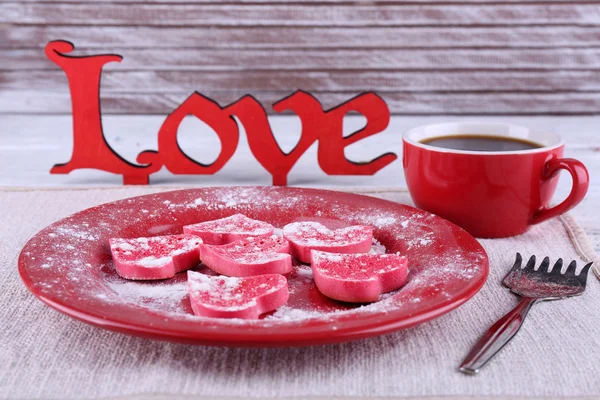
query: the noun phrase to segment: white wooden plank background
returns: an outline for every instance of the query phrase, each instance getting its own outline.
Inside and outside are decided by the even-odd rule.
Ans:
[[[223,49],[238,48],[325,48],[329,49],[352,48],[403,49],[434,48],[476,48],[480,50],[491,48],[542,48],[550,50],[557,47],[582,48],[598,46],[600,39],[600,27],[572,25],[560,26],[553,25],[509,26],[424,26],[393,26],[387,27],[367,26],[358,28],[334,25],[322,27],[311,26],[307,27],[271,26],[267,27],[240,26],[176,26],[172,27],[156,26],[107,26],[24,25],[14,23],[0,27],[5,40],[0,42],[0,48],[14,48],[41,49],[49,41],[59,39],[71,39],[81,48],[135,49],[167,49],[171,50],[201,48]],[[525,57],[528,52],[521,52]]]
[[[584,2],[575,2],[534,4],[477,4],[423,4],[419,5],[405,4],[347,4],[343,3],[335,4],[320,3],[308,4],[270,4],[266,5],[242,4],[137,4],[133,8],[129,4],[111,3],[41,3],[0,3],[0,22],[26,24],[95,25],[151,25],[174,26],[188,25],[223,26],[235,25],[260,26],[328,26],[333,25],[356,26],[378,26],[461,25],[513,25],[534,24],[557,25],[573,24],[577,25],[600,25],[600,10],[597,5]]]
[[[288,3],[279,1],[157,1],[72,1],[0,1],[0,80],[0,114],[67,114],[70,109],[66,80],[61,71],[44,57],[43,48],[49,40],[62,39],[74,41],[77,54],[116,52],[124,56],[124,61],[106,66],[103,82],[103,114],[167,114],[195,89],[227,104],[249,91],[269,104],[299,88],[316,91],[324,104],[333,105],[367,89],[381,92],[395,114],[597,114],[600,108],[600,1],[496,1],[486,0],[454,1],[296,1]]]
[[[118,43],[111,47],[94,48],[90,46],[77,49],[78,54],[125,53],[125,58],[122,62],[107,64],[106,72],[115,71],[232,71],[263,70],[276,73],[280,70],[319,70],[323,72],[353,70],[377,71],[403,73],[419,70],[426,73],[448,71],[466,74],[476,71],[506,71],[508,75],[526,70],[546,73],[559,71],[597,71],[600,66],[600,48],[558,48],[521,50],[509,48],[483,49],[456,49],[436,48],[424,50],[388,49],[384,52],[379,49],[319,48],[300,49],[276,48],[255,48],[251,46],[235,49],[227,48],[190,48],[165,50],[165,48],[134,48],[120,49]],[[29,73],[47,71],[63,74],[50,60],[40,57],[40,49],[6,49],[0,53],[0,65],[11,66],[5,73],[16,71]],[[236,78],[237,74],[229,74],[229,78]],[[7,75],[9,81],[14,79]],[[597,41],[600,43],[600,33]]]
[[[103,74],[102,87],[103,93],[190,93],[190,88],[203,88],[202,92],[219,91],[247,92],[252,93],[268,88],[274,92],[280,91],[285,92],[291,79],[297,84],[297,88],[318,92],[324,87],[336,92],[360,92],[365,88],[382,93],[398,91],[409,92],[451,91],[458,92],[559,92],[564,91],[593,92],[600,91],[600,70],[596,71],[565,71],[561,73],[533,71],[510,73],[503,71],[449,72],[443,75],[436,71],[423,72],[416,76],[410,72],[378,72],[352,71],[329,72],[265,71],[240,71],[236,73],[229,71],[212,71],[208,72],[186,71],[108,71]],[[65,75],[59,71],[12,71],[4,74],[7,80],[0,83],[0,89],[15,90],[26,90],[44,85],[46,92],[64,92],[68,84]],[[188,88],[182,87],[182,81],[187,84]],[[522,90],[526,84],[529,90]],[[262,65],[269,63],[261,60]]]
[[[433,115],[482,114],[488,115],[525,114],[597,114],[600,107],[600,98],[596,92],[550,92],[503,93],[505,92],[461,93],[457,92],[450,95],[442,95],[436,92],[419,93],[415,92],[390,92],[381,94],[393,113],[399,115]],[[127,114],[140,113],[165,115],[181,104],[194,90],[183,93],[142,93],[102,92],[102,110],[104,114]],[[68,114],[71,109],[71,101],[68,91],[54,92],[30,90],[0,90],[0,108],[6,114]],[[327,109],[349,100],[359,92],[312,92]],[[223,105],[228,104],[240,98],[247,91],[210,91],[197,89],[202,93]],[[289,91],[271,92],[256,91],[251,93],[270,111],[273,103],[291,94],[295,88]]]

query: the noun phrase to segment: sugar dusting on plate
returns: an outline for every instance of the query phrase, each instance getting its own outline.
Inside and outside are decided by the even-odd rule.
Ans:
[[[222,324],[255,324],[263,326],[282,323],[302,323],[308,320],[335,320],[339,317],[361,314],[381,314],[404,307],[409,314],[420,310],[420,303],[434,292],[436,301],[443,303],[462,285],[467,285],[476,275],[480,277],[486,256],[481,252],[471,252],[465,249],[442,245],[440,239],[443,232],[436,232],[431,228],[432,214],[414,210],[409,214],[387,210],[380,211],[368,205],[359,206],[328,200],[327,206],[316,211],[307,204],[320,204],[324,199],[317,194],[285,196],[277,195],[278,188],[223,188],[214,196],[193,196],[183,201],[167,200],[157,195],[162,200],[150,206],[148,200],[140,207],[138,197],[124,201],[135,213],[125,208],[120,210],[106,206],[111,211],[98,220],[88,220],[80,218],[76,222],[70,217],[43,231],[31,249],[40,246],[50,250],[42,252],[27,251],[22,254],[33,270],[50,271],[52,278],[38,280],[35,284],[40,293],[58,299],[69,298],[75,290],[83,297],[90,298],[90,308],[96,302],[113,305],[124,304],[150,310],[168,318],[201,321],[207,318],[194,316],[190,312],[186,280],[178,276],[170,280],[155,282],[127,281],[115,275],[105,232],[116,226],[134,226],[140,218],[161,221],[153,226],[164,226],[162,234],[177,233],[173,227],[181,226],[179,220],[184,213],[210,211],[224,216],[261,209],[292,216],[297,215],[343,220],[347,225],[368,225],[373,227],[375,237],[383,243],[400,243],[396,246],[405,252],[411,262],[411,254],[416,257],[410,265],[409,282],[398,291],[382,295],[379,302],[351,307],[333,303],[327,308],[319,308],[304,299],[313,286],[310,266],[296,265],[289,279],[291,295],[289,304],[257,321],[241,320],[218,320]],[[385,253],[385,246],[376,241],[371,252]],[[278,224],[275,234],[280,235],[283,224]],[[172,216],[167,220],[165,213]]]
[[[114,293],[98,293],[97,297],[105,301],[123,301],[134,304],[141,307],[156,311],[166,312],[170,314],[182,314],[186,313],[183,303],[188,294],[187,281],[178,279],[172,282],[168,280],[157,282],[133,281],[122,279],[118,277],[106,279],[107,287]]]

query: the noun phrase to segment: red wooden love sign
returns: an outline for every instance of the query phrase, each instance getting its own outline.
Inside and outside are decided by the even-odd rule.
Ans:
[[[328,110],[324,110],[319,101],[309,93],[299,90],[275,103],[272,108],[278,113],[289,109],[298,115],[302,123],[301,137],[295,148],[288,153],[284,153],[277,144],[269,123],[265,109],[253,96],[246,95],[225,107],[195,91],[166,118],[158,133],[158,150],[143,151],[136,157],[137,164],[130,163],[114,151],[106,141],[103,133],[100,105],[100,83],[103,65],[113,61],[120,62],[123,57],[112,54],[81,56],[66,55],[74,50],[74,45],[66,41],[53,41],[47,44],[45,51],[48,58],[59,66],[67,74],[72,102],[73,130],[74,139],[71,159],[66,164],[57,164],[51,170],[51,174],[66,174],[76,169],[91,168],[122,175],[124,184],[148,184],[150,175],[165,167],[173,174],[207,175],[216,173],[232,158],[239,141],[239,128],[233,116],[238,118],[247,133],[250,150],[259,163],[272,175],[274,185],[286,185],[288,172],[312,144],[318,141],[318,162],[323,171],[330,175],[372,175],[398,158],[394,153],[386,153],[367,163],[355,163],[345,158],[344,148],[365,138],[381,132],[389,125],[390,115],[387,105],[379,96],[371,92],[364,93]],[[177,136],[179,126],[185,117],[191,115],[196,117],[215,130],[221,143],[221,152],[213,164],[203,164],[187,156],[179,146]],[[366,126],[347,137],[343,136],[342,120],[351,110],[362,114],[367,120]]]

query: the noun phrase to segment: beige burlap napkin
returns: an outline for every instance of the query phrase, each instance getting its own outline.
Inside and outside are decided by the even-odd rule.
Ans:
[[[234,349],[196,346],[156,341],[104,331],[74,320],[46,307],[25,289],[17,274],[17,260],[20,249],[32,235],[45,226],[76,211],[107,201],[164,190],[157,187],[118,187],[120,188],[55,190],[9,189],[0,191],[0,206],[3,229],[0,244],[0,398],[21,399],[60,399],[127,398],[176,399],[207,398],[211,399],[272,398],[443,398],[508,396],[512,398],[535,397],[564,397],[591,398],[600,396],[600,320],[597,315],[600,304],[599,281],[590,278],[586,293],[579,297],[536,305],[516,338],[475,378],[456,372],[457,366],[475,340],[495,321],[515,305],[518,299],[500,285],[500,280],[513,263],[515,252],[586,261],[596,258],[584,232],[569,216],[547,222],[518,237],[481,241],[490,258],[491,272],[487,283],[474,298],[453,312],[423,325],[389,335],[343,344],[302,348],[274,349]],[[411,203],[408,193],[398,190],[377,190],[364,193],[404,203]]]

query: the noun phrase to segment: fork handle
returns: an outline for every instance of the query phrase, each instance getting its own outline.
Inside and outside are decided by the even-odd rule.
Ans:
[[[524,296],[520,303],[512,310],[495,323],[481,338],[474,346],[463,362],[460,366],[459,370],[464,373],[473,375],[478,373],[481,368],[511,340],[521,327],[524,320],[531,306],[535,303],[537,299]]]

